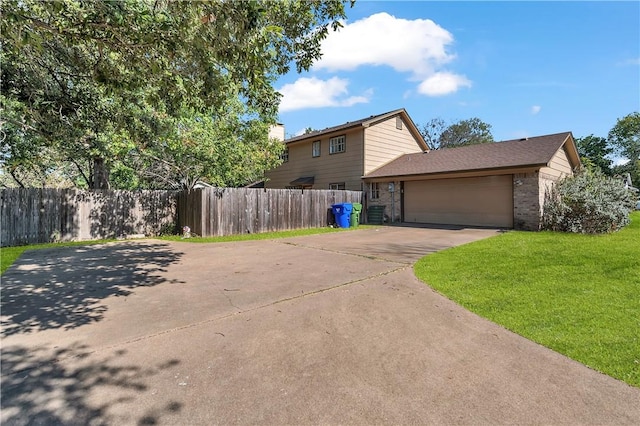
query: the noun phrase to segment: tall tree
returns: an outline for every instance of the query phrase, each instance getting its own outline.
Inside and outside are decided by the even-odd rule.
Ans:
[[[618,152],[632,162],[634,162],[640,159],[640,112],[635,112],[617,120],[616,124],[609,133],[608,138],[611,144],[617,148]]]
[[[612,154],[614,150],[613,149],[606,138],[594,136],[593,134],[582,138],[576,138],[576,145],[580,156],[581,156],[583,163],[592,165],[596,167],[606,175],[610,176],[612,175],[612,171],[611,167],[613,162],[608,156]]]
[[[239,115],[244,121],[259,120],[267,125],[275,122],[279,97],[272,84],[294,64],[298,71],[306,70],[321,56],[320,43],[330,29],[337,29],[345,15],[345,0],[325,0],[268,2],[255,0],[232,2],[212,0],[178,2],[169,0],[71,1],[5,0],[2,5],[0,60],[3,65],[1,87],[2,126],[23,135],[14,141],[28,144],[40,140],[67,162],[73,163],[92,189],[108,187],[110,171],[119,159],[123,144],[134,143],[138,152],[161,145],[171,134],[169,127],[188,112],[197,117],[212,111],[224,110],[230,99],[240,99],[243,105]],[[3,146],[3,156],[17,158],[15,145]],[[267,130],[258,136],[261,143],[267,139]],[[226,120],[224,116],[213,116],[218,120]]]
[[[442,134],[447,127],[445,121],[441,118],[433,118],[424,125],[420,126],[420,132],[424,138],[430,148],[434,149],[438,149],[440,145],[440,138]]]
[[[462,120],[449,126],[448,128],[444,130],[440,137],[439,144],[439,148],[449,148],[477,144],[488,143],[495,142],[491,133],[491,125],[484,122],[478,118],[470,118],[472,119]]]
[[[640,112],[634,112],[626,116],[617,120],[616,124],[609,133],[608,138],[609,142],[616,150],[621,155],[630,161],[625,164],[614,167],[613,173],[624,175],[629,174],[635,187],[640,187]]]
[[[478,118],[473,118],[462,120],[447,126],[442,118],[436,118],[431,120],[425,125],[421,127],[421,132],[430,147],[434,149],[438,149],[458,147],[468,145],[495,142],[491,133],[491,125],[484,122]]]

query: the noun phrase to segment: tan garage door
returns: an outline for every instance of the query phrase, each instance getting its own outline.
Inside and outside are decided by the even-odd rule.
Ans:
[[[409,222],[504,227],[511,228],[513,224],[513,204],[512,175],[495,176],[468,178],[444,179],[421,181],[407,181],[404,185],[404,221]]]

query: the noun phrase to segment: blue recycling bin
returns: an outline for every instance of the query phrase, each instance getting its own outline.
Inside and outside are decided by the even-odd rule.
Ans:
[[[338,204],[333,204],[332,207],[333,213],[335,217],[335,221],[339,227],[344,228],[350,228],[350,217],[353,207],[351,203],[340,203]]]

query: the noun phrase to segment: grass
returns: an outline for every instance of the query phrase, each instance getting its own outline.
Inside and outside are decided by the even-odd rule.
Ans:
[[[287,231],[253,234],[235,235],[220,237],[196,237],[183,240],[182,236],[170,236],[156,237],[159,239],[169,241],[180,241],[198,243],[208,243],[270,239],[281,238],[337,232],[343,232],[356,229],[369,228],[376,227],[372,225],[360,225],[359,228],[316,228]],[[26,250],[30,250],[57,247],[63,247],[89,245],[111,242],[117,240],[96,240],[89,241],[53,243],[29,245],[13,247],[6,247],[0,248],[0,275],[4,273]]]
[[[200,237],[184,238],[180,235],[164,236],[156,238],[167,241],[177,241],[197,243],[206,243],[227,242],[284,238],[311,235],[340,232],[345,232],[357,229],[366,229],[375,228],[375,225],[359,225],[359,228],[331,228],[327,227],[321,228],[314,228],[285,231],[250,234],[233,235],[216,237]]]
[[[116,240],[111,239],[109,240],[96,240],[88,241],[66,242],[52,243],[38,244],[10,247],[4,247],[0,248],[0,275],[4,273],[25,251],[30,250],[61,247],[93,245],[116,241]]]
[[[640,212],[633,212],[630,226],[613,234],[596,236],[542,232],[509,232],[496,237],[443,251],[423,258],[414,266],[416,276],[444,295],[468,309],[517,333],[608,375],[624,381],[633,386],[640,387]]]

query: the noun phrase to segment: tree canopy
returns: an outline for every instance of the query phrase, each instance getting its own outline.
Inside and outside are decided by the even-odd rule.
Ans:
[[[18,179],[67,171],[69,182],[95,188],[109,188],[111,172],[119,187],[159,184],[151,175],[164,175],[169,164],[181,186],[205,178],[224,185],[241,184],[240,176],[250,179],[279,156],[280,145],[268,142],[268,125],[275,123],[280,96],[273,87],[276,78],[295,66],[298,71],[306,70],[321,56],[320,44],[331,29],[337,29],[345,15],[345,0],[328,0],[266,2],[255,0],[232,2],[213,0],[178,2],[168,0],[68,1],[7,0],[2,3],[1,44],[2,78],[0,100],[4,138],[2,145],[3,170]],[[194,162],[211,163],[199,168],[194,166]],[[247,173],[236,173],[240,163]]]
[[[608,138],[613,147],[623,156],[630,160],[631,164],[637,162],[640,158],[640,112],[634,112],[618,120],[609,133]]]
[[[640,186],[640,113],[634,112],[622,118],[618,119],[608,134],[606,138],[592,135],[576,139],[577,148],[584,164],[602,171],[605,175],[626,177],[628,173],[635,187]],[[628,161],[614,165],[613,160],[616,156]]]
[[[608,140],[603,137],[598,137],[593,135],[575,139],[576,145],[583,164],[598,168],[603,173],[606,175],[612,175],[612,171],[611,167],[613,162],[609,157],[613,152],[614,150],[610,145]]]
[[[434,149],[452,148],[469,145],[495,142],[491,133],[491,125],[484,122],[478,118],[473,118],[462,120],[447,126],[444,120],[440,118],[431,119],[426,125],[420,126],[421,133],[430,147]]]

